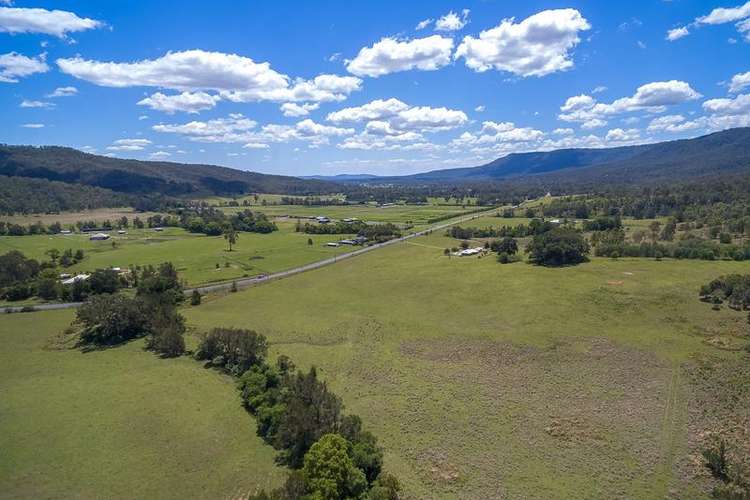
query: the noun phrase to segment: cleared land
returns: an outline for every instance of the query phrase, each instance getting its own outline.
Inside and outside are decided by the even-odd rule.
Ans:
[[[273,465],[273,450],[255,436],[253,420],[243,411],[231,380],[188,358],[165,361],[143,350],[143,341],[86,354],[56,345],[56,334],[71,321],[72,311],[6,315],[0,320],[0,461],[0,497],[8,498],[231,498],[242,492],[279,483],[282,471]]]
[[[124,207],[122,208],[105,208],[74,212],[62,212],[58,214],[37,214],[6,216],[0,216],[0,220],[12,223],[26,225],[38,222],[45,224],[51,224],[55,222],[59,222],[64,226],[70,224],[74,224],[78,221],[94,221],[101,222],[108,220],[114,222],[124,216],[131,220],[136,217],[144,221],[149,217],[157,214],[157,212],[137,212],[132,208]]]
[[[32,258],[46,259],[45,252],[53,247],[61,251],[69,248],[73,250],[83,249],[86,256],[82,262],[67,269],[66,272],[89,271],[99,268],[155,264],[167,261],[173,262],[184,279],[191,285],[202,284],[273,272],[298,266],[350,250],[344,247],[334,248],[326,247],[325,243],[339,240],[347,235],[310,235],[294,232],[294,221],[278,221],[279,231],[270,234],[240,233],[238,244],[229,253],[226,241],[220,236],[208,236],[191,233],[179,228],[166,228],[161,232],[156,232],[152,229],[136,230],[130,229],[126,235],[117,235],[115,231],[110,231],[111,239],[104,241],[90,241],[87,234],[0,237],[0,254],[15,249]],[[313,245],[308,245],[308,238],[313,239]]]
[[[698,286],[721,274],[747,271],[744,263],[634,259],[599,259],[571,268],[547,269],[522,263],[499,265],[494,258],[446,258],[441,250],[458,242],[438,232],[331,266],[234,294],[205,298],[204,305],[183,310],[194,330],[187,343],[195,345],[195,333],[216,326],[250,327],[268,336],[273,354],[286,353],[302,368],[315,364],[352,413],[360,414],[386,449],[386,467],[401,477],[409,498],[694,498],[705,496],[706,478],[696,473],[699,460],[696,435],[706,428],[693,417],[701,394],[691,382],[695,355],[735,361],[741,355],[714,347],[738,348],[746,342],[745,315],[724,309],[718,312],[697,301]],[[87,354],[54,345],[54,336],[72,319],[71,311],[7,315],[0,323],[0,448],[11,452],[0,457],[0,489],[10,497],[51,496],[229,497],[280,482],[280,470],[273,466],[273,450],[254,436],[254,421],[241,410],[232,382],[188,359],[162,360],[142,350],[142,342]],[[519,223],[525,220],[487,217],[465,224],[482,227],[484,222]],[[196,238],[174,255],[158,254],[161,260],[194,251]]]
[[[591,263],[572,268],[546,269],[523,264],[499,265],[491,258],[445,258],[440,251],[451,241],[436,233],[411,244],[400,245],[329,268],[215,300],[188,311],[189,322],[202,329],[219,324],[255,328],[268,336],[276,352],[290,355],[303,366],[316,364],[353,413],[360,414],[380,437],[387,451],[387,466],[402,476],[410,496],[452,498],[576,498],[597,497],[664,498],[672,486],[695,494],[701,487],[680,476],[677,465],[689,452],[687,386],[680,367],[696,352],[735,356],[710,346],[716,339],[741,330],[744,318],[728,311],[715,311],[697,301],[697,287],[721,273],[743,270],[742,263],[722,262],[594,259]]]

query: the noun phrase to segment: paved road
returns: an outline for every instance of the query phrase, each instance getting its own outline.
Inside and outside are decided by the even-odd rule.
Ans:
[[[434,231],[439,230],[484,216],[489,212],[496,211],[498,207],[493,207],[481,212],[474,213],[469,216],[451,219],[420,231],[410,233],[404,236],[381,243],[361,248],[351,252],[339,255],[295,268],[265,275],[234,280],[238,288],[245,288],[288,277],[308,271],[324,267],[369,252],[428,234]],[[185,290],[185,294],[190,294],[196,289],[201,293],[207,293],[228,290],[232,287],[233,282],[221,283],[203,286]],[[81,302],[44,304],[33,306],[35,311],[52,310],[80,307]],[[21,312],[22,307],[6,307],[0,309],[0,313],[11,312]]]

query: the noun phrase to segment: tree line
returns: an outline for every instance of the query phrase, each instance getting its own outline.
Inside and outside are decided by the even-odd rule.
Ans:
[[[374,435],[363,428],[362,421],[358,416],[345,414],[343,403],[318,376],[314,366],[307,372],[299,371],[287,356],[280,355],[273,364],[267,360],[268,343],[266,337],[248,329],[216,327],[203,335],[193,357],[211,367],[235,377],[243,406],[257,419],[257,434],[279,451],[278,460],[290,469],[284,484],[276,490],[252,494],[252,499],[355,498],[375,500],[396,500],[401,486],[395,477],[383,471],[383,451]],[[146,337],[146,348],[164,357],[175,357],[185,353],[185,320],[177,309],[184,297],[176,271],[169,262],[139,274],[135,297],[111,293],[95,296],[79,308],[69,333],[78,336],[80,348],[90,349],[121,344],[137,338]],[[200,303],[193,298],[192,304]]]

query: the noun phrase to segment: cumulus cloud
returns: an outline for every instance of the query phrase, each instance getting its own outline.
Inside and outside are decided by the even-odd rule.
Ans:
[[[736,7],[724,8],[716,8],[706,15],[697,18],[689,25],[695,28],[699,28],[703,26],[718,25],[729,23],[736,22],[736,27],[740,33],[744,34],[746,38],[750,41],[750,0],[744,4]],[[671,41],[681,38],[689,34],[687,27],[673,29],[668,31],[666,38]]]
[[[153,143],[149,140],[145,139],[122,139],[114,141],[109,147],[105,148],[110,151],[139,151]]]
[[[253,121],[238,113],[234,113],[225,118],[221,118],[204,121],[193,121],[182,124],[157,124],[151,128],[157,132],[174,133],[187,136],[192,140],[206,142],[246,142],[244,138],[245,133],[253,129],[257,126],[257,122]]]
[[[468,122],[468,117],[463,111],[450,109],[443,107],[411,106],[395,98],[384,100],[375,100],[362,106],[346,108],[328,114],[327,120],[336,123],[377,122],[387,123],[389,129],[401,133],[408,131],[435,131],[452,129],[463,125]],[[370,127],[383,127],[379,124],[375,124]]]
[[[438,69],[450,63],[454,43],[452,39],[438,35],[433,35],[428,37],[409,40],[400,40],[393,38],[384,38],[370,47],[365,47],[360,50],[356,57],[347,63],[347,70],[354,75],[361,76],[377,77],[391,73],[416,69],[429,71]]]
[[[565,136],[574,135],[574,130],[570,128],[557,128],[552,131],[553,135]]]
[[[675,105],[700,98],[701,94],[692,89],[688,83],[683,81],[671,80],[672,81],[653,82],[640,86],[632,96],[620,98],[610,103],[600,103],[594,98],[585,94],[568,98],[560,109],[559,119],[570,122],[578,122],[583,124],[585,128],[593,128],[605,125],[607,117],[619,114],[637,111],[662,112],[669,106]]]
[[[184,92],[174,95],[166,95],[160,92],[158,92],[148,97],[143,99],[136,104],[149,107],[154,110],[161,111],[169,114],[173,114],[178,111],[190,113],[198,113],[203,110],[212,109],[221,98],[215,95],[211,95],[204,92]]]
[[[127,63],[105,62],[84,59],[80,57],[61,59],[55,61],[62,72],[97,85],[109,87],[131,87],[135,86],[154,87],[192,93],[203,92],[200,101],[204,110],[210,100],[205,93],[211,91],[216,92],[221,98],[236,102],[270,101],[281,102],[310,101],[319,102],[344,100],[350,93],[360,89],[362,81],[357,77],[326,74],[319,75],[311,80],[294,79],[273,70],[268,62],[258,63],[247,57],[219,52],[209,52],[197,49],[178,52],[170,52],[159,58]],[[191,99],[191,95],[169,96],[161,94],[156,104],[167,102],[166,107],[178,106]],[[188,105],[188,109],[197,109]]]
[[[715,115],[728,116],[750,115],[750,94],[740,94],[733,98],[720,98],[707,100],[702,105],[704,110]]]
[[[0,82],[9,83],[17,83],[19,78],[25,77],[37,73],[43,73],[49,71],[49,68],[45,61],[45,53],[35,58],[22,55],[15,52],[11,52],[0,55]]]
[[[63,38],[69,33],[78,32],[103,27],[103,22],[87,18],[82,18],[71,12],[60,10],[48,10],[40,8],[22,8],[0,7],[0,31],[13,34],[28,33],[37,33],[50,35]]]
[[[741,6],[730,8],[714,8],[709,14],[696,19],[696,24],[711,25],[723,24],[740,20],[750,17],[750,0]]]
[[[609,142],[615,142],[619,143],[637,141],[640,137],[640,131],[637,129],[629,129],[625,130],[621,128],[616,128],[608,131],[604,139]]]
[[[729,88],[730,92],[736,93],[744,89],[745,87],[750,86],[750,70],[749,72],[734,75],[731,80]]]
[[[295,103],[284,103],[280,108],[284,116],[292,117],[296,117],[307,116],[309,112],[315,110],[319,108],[319,103],[304,103],[300,105]]]
[[[509,72],[524,77],[535,76],[539,77],[572,68],[574,64],[570,57],[570,52],[580,41],[579,32],[587,30],[591,27],[587,20],[576,9],[560,9],[556,10],[545,10],[516,23],[514,18],[504,19],[497,27],[481,32],[478,37],[466,36],[456,50],[455,59],[463,57],[467,66],[476,71],[481,72],[493,69]]]
[[[327,143],[330,137],[337,137],[354,134],[354,129],[331,126],[320,124],[308,119],[301,121],[294,125],[266,124],[257,131],[257,123],[241,114],[231,114],[227,117],[205,121],[194,121],[182,124],[159,124],[152,127],[153,131],[183,135],[192,141],[215,143],[241,143],[250,144],[249,148],[256,148],[263,147],[258,145],[270,142],[286,142],[294,140],[301,140],[321,144]]]
[[[154,152],[149,155],[149,159],[154,160],[162,160],[167,158],[171,156],[171,153],[164,151],[158,151]]]
[[[28,100],[24,99],[19,106],[22,108],[42,108],[47,109],[52,108],[56,105],[53,103],[36,100]]]
[[[667,32],[666,39],[669,41],[674,41],[689,35],[689,30],[685,27],[679,27],[677,28],[671,29]]]
[[[650,132],[660,132],[679,133],[696,129],[702,127],[702,120],[697,120],[689,121],[682,115],[676,114],[678,115],[667,115],[655,118],[650,123],[646,129]]]
[[[430,18],[419,22],[414,29],[418,31],[422,30],[428,27],[434,20]]]
[[[52,93],[46,95],[46,97],[51,98],[64,97],[75,96],[78,92],[78,88],[71,86],[65,87],[59,87],[55,89]]]
[[[452,11],[438,19],[435,23],[435,31],[455,31],[463,29],[468,22],[468,17],[470,13],[470,9],[463,9],[460,15]]]

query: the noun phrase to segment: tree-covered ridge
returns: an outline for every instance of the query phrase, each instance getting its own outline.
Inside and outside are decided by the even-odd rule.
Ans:
[[[335,191],[335,185],[318,180],[305,180],[293,177],[264,174],[211,165],[185,164],[169,162],[128,160],[89,154],[71,148],[51,146],[38,147],[2,145],[0,149],[0,175],[15,177],[30,177],[105,188],[117,192],[138,194],[155,193],[174,196],[185,195],[193,196],[235,194],[254,192],[291,194],[321,194]]]
[[[0,214],[9,215],[31,213],[49,213],[63,211],[76,211],[92,209],[128,206],[134,204],[134,197],[129,195],[98,187],[71,184],[39,178],[19,177],[11,177],[0,175]]]

